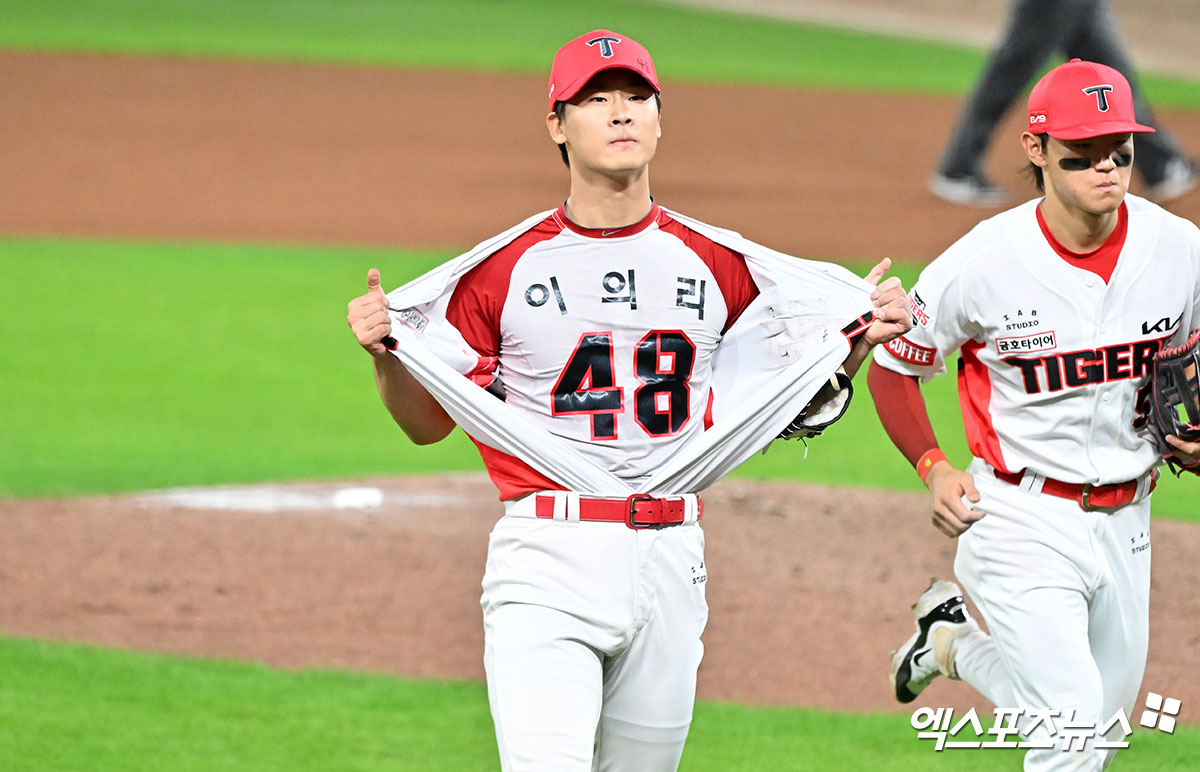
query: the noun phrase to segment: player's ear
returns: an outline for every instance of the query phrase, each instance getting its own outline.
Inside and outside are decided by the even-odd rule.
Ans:
[[[547,127],[551,138],[557,144],[564,144],[567,140],[562,120],[556,112],[552,111],[547,115]]]
[[[1041,137],[1030,132],[1024,132],[1021,138],[1023,147],[1030,163],[1042,168],[1047,166],[1047,161],[1043,146]]]

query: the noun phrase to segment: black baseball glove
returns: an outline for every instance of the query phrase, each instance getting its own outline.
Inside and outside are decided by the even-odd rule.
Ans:
[[[1165,435],[1170,434],[1190,442],[1200,441],[1200,330],[1194,330],[1183,345],[1175,348],[1165,348],[1156,353],[1150,385],[1149,426],[1161,452],[1167,453],[1176,449],[1165,441]],[[1167,458],[1168,465],[1176,475],[1180,474],[1179,465]]]

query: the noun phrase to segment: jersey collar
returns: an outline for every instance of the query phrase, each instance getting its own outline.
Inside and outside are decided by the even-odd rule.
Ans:
[[[1119,207],[1117,226],[1101,246],[1089,253],[1076,253],[1066,248],[1050,230],[1039,206],[1035,208],[1037,221],[1043,235],[1055,253],[1068,264],[1091,272],[1100,277],[1106,284],[1110,281],[1125,243],[1128,229],[1128,214],[1126,204],[1123,200]]]
[[[659,218],[662,209],[652,200],[652,207],[645,217],[635,223],[617,228],[587,228],[571,221],[565,213],[565,204],[560,206],[554,213],[553,217],[561,227],[588,238],[601,239],[612,239],[632,236],[645,230]]]
[[[1111,250],[1115,247],[1119,253],[1119,248],[1124,242],[1128,228],[1128,215],[1126,203],[1122,201],[1118,210],[1118,221],[1113,231],[1101,246],[1087,253],[1078,253],[1069,249],[1050,231],[1039,205],[1035,210],[1038,225],[1044,236],[1055,252],[1065,259],[1084,260],[1101,254],[1103,250]]]

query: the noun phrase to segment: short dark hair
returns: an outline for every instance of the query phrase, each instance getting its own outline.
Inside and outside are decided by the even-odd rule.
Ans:
[[[564,121],[566,102],[561,100],[554,103],[554,113],[558,118],[560,122]],[[570,164],[566,148],[565,143],[556,143],[561,155],[562,162],[569,168]]]
[[[555,101],[554,109],[554,113],[562,123],[565,115],[566,101]],[[563,163],[570,169],[570,164],[568,154],[564,143],[559,143],[557,146],[560,152]],[[661,114],[662,104],[661,96],[655,91],[654,96],[657,109]]]
[[[1029,162],[1026,172],[1031,176],[1039,193],[1045,193],[1044,170],[1036,164]],[[1048,146],[1049,133],[1042,133],[1039,136],[1044,157]]]

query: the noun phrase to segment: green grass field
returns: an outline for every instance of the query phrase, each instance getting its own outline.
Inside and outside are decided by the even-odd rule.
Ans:
[[[379,250],[109,242],[0,237],[0,528],[5,497],[70,495],[183,485],[413,473],[480,468],[474,451],[462,435],[418,452],[394,429],[374,395],[368,364],[344,328],[345,300],[360,291],[366,266],[375,265],[396,285],[450,255]],[[627,31],[652,48],[664,80],[961,95],[971,86],[985,56],[978,50],[636,2],[353,0],[40,0],[0,2],[0,50],[244,58],[545,74],[550,52],[571,35],[603,25]],[[332,672],[282,672],[247,663],[203,661],[0,637],[0,769],[43,770],[494,770],[494,744],[483,686]],[[935,753],[908,725],[905,714],[868,715],[701,704],[684,758],[683,770],[867,770],[1016,769],[1014,752]],[[840,430],[815,442],[806,461],[799,445],[779,446],[741,468],[739,475],[918,490],[920,485],[879,428],[863,388]],[[1173,736],[1139,730],[1115,769],[1191,770],[1200,754],[1200,731],[1183,727]],[[953,458],[965,458],[952,379],[939,379],[928,391],[935,423]],[[1184,79],[1145,75],[1147,94],[1158,107],[1200,109],[1200,87]],[[1186,484],[1168,480],[1155,496],[1157,517],[1198,518]]]
[[[420,472],[465,466],[461,458],[478,454],[463,436],[430,454],[418,453],[390,421],[374,393],[370,361],[357,347],[345,322],[347,299],[365,290],[366,267],[377,262],[386,274],[419,274],[445,258],[395,253],[222,245],[198,246],[61,241],[0,240],[0,331],[6,342],[0,353],[0,404],[17,407],[0,415],[0,495],[54,495],[153,488],[176,485]],[[60,330],[46,330],[45,309],[59,307],[66,312]]]
[[[0,768],[32,772],[111,770],[115,772],[208,772],[212,770],[286,770],[290,772],[470,772],[496,769],[496,748],[483,684],[418,681],[374,675],[312,670],[284,672],[249,663],[203,660],[17,639],[0,639]],[[698,706],[680,772],[831,771],[920,772],[969,768],[986,772],[1018,769],[1020,750],[934,750],[932,741],[918,739],[906,713],[857,715],[818,711],[705,703]],[[1137,729],[1117,768],[1163,771],[1192,769],[1200,730],[1184,727],[1172,735]],[[984,730],[991,726],[992,715],[981,716]],[[961,734],[951,739],[970,740],[975,735]]]
[[[422,68],[547,73],[551,53],[569,37],[603,26],[630,34],[653,50],[660,76],[668,83],[676,81],[751,83],[869,91],[958,95],[970,89],[985,57],[978,49],[631,0],[578,0],[549,4],[534,0],[338,0],[108,0],[8,0],[0,6],[0,50],[57,50],[337,62]],[[1200,109],[1200,91],[1186,79],[1148,74],[1143,79],[1148,96],[1156,106]]]

